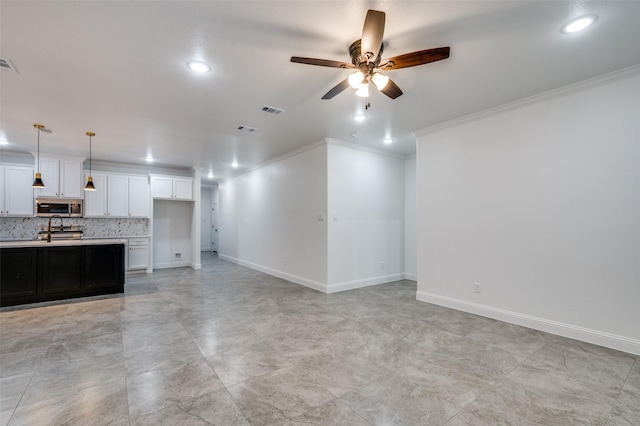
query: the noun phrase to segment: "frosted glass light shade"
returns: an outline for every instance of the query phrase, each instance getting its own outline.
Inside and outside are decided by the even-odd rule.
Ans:
[[[360,71],[358,71],[354,73],[350,75],[349,74],[348,81],[350,86],[355,89],[359,89],[361,85],[364,78],[364,74]]]
[[[377,88],[378,90],[382,90],[387,84],[389,80],[389,77],[384,75],[380,73],[374,73],[371,79],[374,84]]]
[[[368,97],[369,95],[369,84],[367,83],[363,83],[365,84],[361,84],[361,85],[356,92],[356,95],[360,97]]]

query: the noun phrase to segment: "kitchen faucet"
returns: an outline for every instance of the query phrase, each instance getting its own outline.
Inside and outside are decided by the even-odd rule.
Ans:
[[[56,217],[60,219],[60,224],[59,228],[60,232],[63,232],[64,228],[63,227],[63,220],[61,216],[59,215],[52,215],[49,219],[48,223],[48,227],[47,242],[51,242],[51,223],[52,219]]]

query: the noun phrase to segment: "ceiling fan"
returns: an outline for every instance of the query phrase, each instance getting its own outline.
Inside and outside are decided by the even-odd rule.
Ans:
[[[321,99],[330,99],[350,87],[356,89],[356,95],[363,97],[369,97],[369,87],[371,83],[379,90],[390,98],[395,99],[403,94],[402,90],[387,76],[379,71],[387,71],[416,66],[449,58],[450,47],[443,47],[423,50],[405,54],[382,60],[383,46],[383,37],[385,21],[385,13],[380,11],[368,10],[364,24],[362,38],[353,42],[349,48],[351,63],[329,60],[292,56],[291,62],[320,66],[350,69],[358,70],[339,83],[325,94]]]

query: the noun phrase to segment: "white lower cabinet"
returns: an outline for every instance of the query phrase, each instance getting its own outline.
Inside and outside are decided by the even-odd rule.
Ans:
[[[125,267],[127,271],[146,270],[149,266],[149,238],[129,238],[127,248]]]

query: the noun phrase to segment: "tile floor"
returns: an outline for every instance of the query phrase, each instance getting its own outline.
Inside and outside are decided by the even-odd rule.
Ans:
[[[146,276],[127,276],[126,295],[0,312],[0,425],[283,425],[306,424],[339,425],[607,425],[640,425],[640,357],[635,356],[416,301],[414,282],[406,281],[327,295],[203,254],[203,270],[185,268],[158,271]]]

